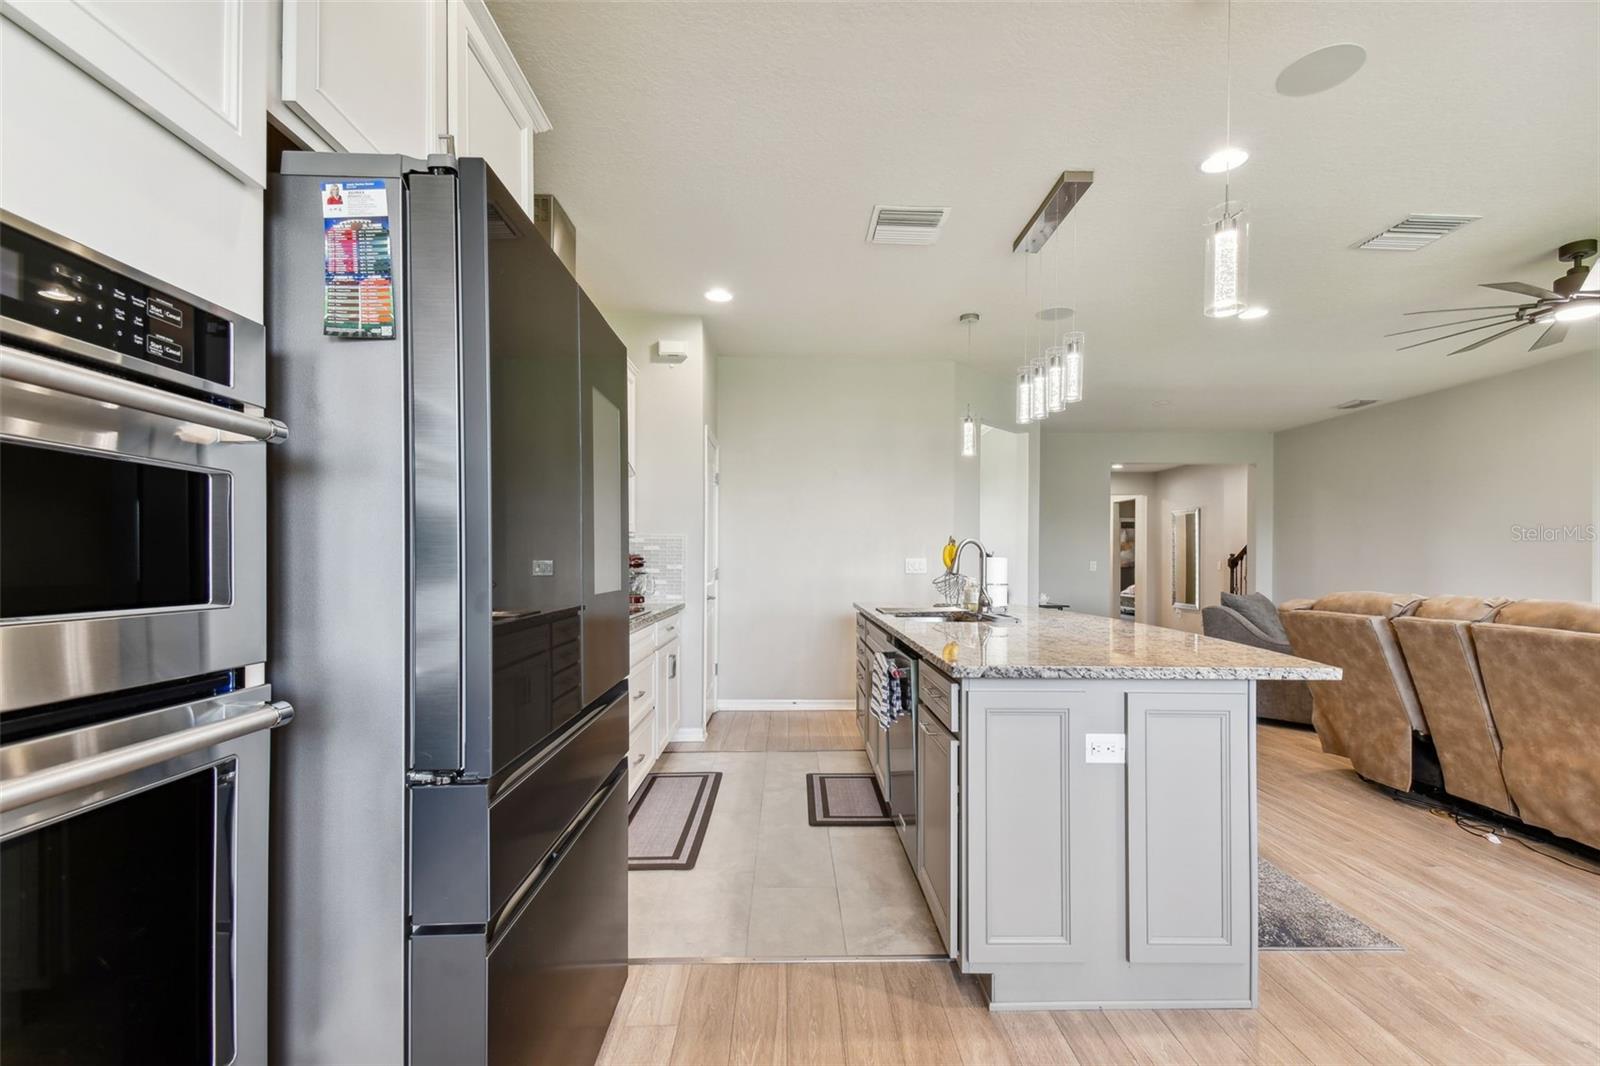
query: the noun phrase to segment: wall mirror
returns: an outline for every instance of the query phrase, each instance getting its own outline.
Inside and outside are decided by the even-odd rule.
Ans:
[[[1172,605],[1177,608],[1199,609],[1200,539],[1200,509],[1172,511],[1172,573],[1171,577]]]

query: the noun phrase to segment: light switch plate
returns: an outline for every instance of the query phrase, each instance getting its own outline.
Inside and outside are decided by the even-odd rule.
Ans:
[[[1097,572],[1098,568],[1098,560],[1091,560],[1089,563],[1089,572]]]
[[[1126,734],[1102,734],[1090,733],[1085,735],[1086,746],[1085,757],[1087,763],[1126,764]]]
[[[554,572],[554,564],[553,560],[532,560],[531,567],[531,576],[537,577],[544,576],[553,576]]]
[[[907,557],[905,560],[905,574],[925,574],[927,571],[927,561],[925,557]]]

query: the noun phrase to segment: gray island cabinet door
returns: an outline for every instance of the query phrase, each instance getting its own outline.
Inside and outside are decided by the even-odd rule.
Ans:
[[[1127,696],[1127,842],[1129,961],[1133,963],[1234,964],[1248,962],[1255,933],[1252,909],[1254,864],[1251,801],[1253,786],[1253,723],[1243,683],[1239,691],[1131,692]]]
[[[1083,744],[1084,718],[1101,694],[1081,689],[1028,690],[974,685],[968,690],[962,740],[966,747],[966,785],[963,796],[966,831],[964,969],[982,971],[995,964],[1079,962],[1085,957],[1084,930],[1075,925],[1076,899],[1073,882],[1074,813],[1082,809],[1082,764],[1071,757]]]

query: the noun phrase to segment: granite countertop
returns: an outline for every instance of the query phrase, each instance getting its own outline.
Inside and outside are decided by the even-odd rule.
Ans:
[[[1340,668],[1183,631],[1089,614],[1015,606],[1009,610],[1017,623],[972,623],[891,617],[859,602],[854,606],[875,624],[905,642],[939,670],[956,679],[1337,680],[1343,676]]]
[[[638,631],[683,611],[685,606],[683,602],[645,603],[642,610],[630,614],[629,623],[629,633]]]

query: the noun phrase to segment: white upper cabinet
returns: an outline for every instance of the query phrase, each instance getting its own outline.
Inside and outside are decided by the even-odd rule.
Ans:
[[[531,218],[533,211],[533,136],[552,127],[482,0],[450,0],[448,18],[449,62],[449,125],[458,155],[483,157]]]
[[[352,152],[395,153],[421,157],[444,150],[441,138],[446,132],[447,32],[447,0],[284,0],[282,11],[282,102],[332,148]]]
[[[0,12],[237,178],[263,188],[265,184],[266,55],[258,43],[268,31],[266,6],[256,0],[127,3],[114,0],[0,0]],[[64,130],[62,136],[94,136],[94,130]]]

